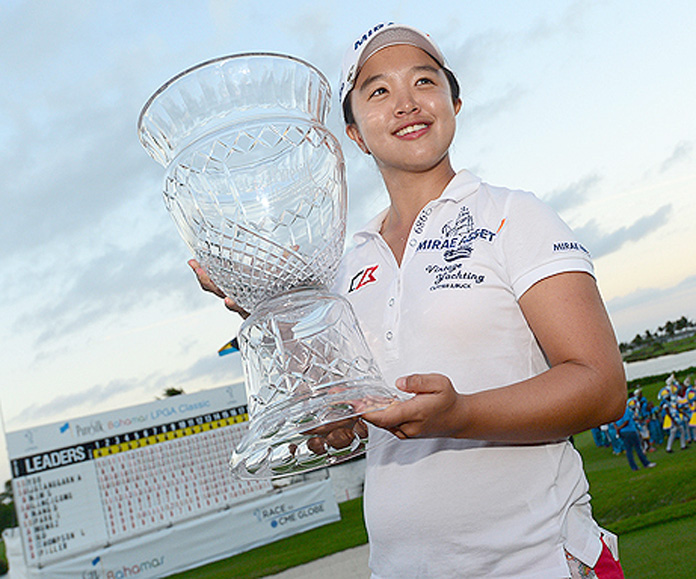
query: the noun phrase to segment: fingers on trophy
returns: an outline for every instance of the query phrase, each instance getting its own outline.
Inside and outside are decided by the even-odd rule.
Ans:
[[[212,281],[207,273],[200,265],[197,260],[191,259],[188,263],[194,272],[200,285],[203,290],[212,293],[218,297],[223,299],[225,305],[228,309],[237,313],[242,317],[246,319],[249,315],[249,313],[238,305],[235,301],[225,295],[223,291]]]
[[[323,74],[310,64],[286,55],[255,53],[228,56],[202,63],[172,78],[153,94],[142,110],[138,123],[139,139],[149,154],[165,168],[164,203],[205,276],[192,265],[203,288],[231,299],[235,310],[249,314],[239,331],[238,339],[245,375],[250,428],[232,453],[231,468],[236,477],[247,479],[275,478],[335,464],[365,452],[369,431],[360,416],[402,398],[399,392],[385,383],[364,338],[349,301],[327,289],[333,284],[344,245],[347,204],[344,160],[339,143],[324,125],[330,104],[330,86]]]

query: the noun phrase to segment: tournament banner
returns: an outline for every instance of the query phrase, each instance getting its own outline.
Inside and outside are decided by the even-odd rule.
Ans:
[[[25,560],[27,568],[54,567],[60,562],[77,560],[107,547],[109,553],[116,553],[121,543],[132,554],[135,538],[138,545],[149,544],[150,536],[176,535],[182,526],[193,525],[198,533],[219,516],[222,526],[241,504],[248,505],[272,491],[273,487],[269,481],[240,481],[232,478],[228,464],[232,449],[248,429],[248,417],[243,383],[88,416],[8,433],[6,438],[12,471],[12,483]],[[304,510],[288,515],[298,519],[327,522],[338,509],[332,496],[335,508],[322,502],[321,510],[313,514],[332,513],[328,519],[324,516],[306,517]],[[185,552],[181,544],[168,545],[162,554],[169,562]],[[239,548],[236,537],[222,537],[226,552]],[[279,530],[298,528],[280,517],[272,519]],[[255,536],[245,528],[242,548]],[[187,542],[199,543],[199,537],[187,536]],[[206,551],[202,544],[196,544],[195,553]],[[137,568],[147,569],[161,566],[151,563]],[[263,499],[256,507],[263,518]],[[267,539],[267,535],[259,535],[258,541]]]

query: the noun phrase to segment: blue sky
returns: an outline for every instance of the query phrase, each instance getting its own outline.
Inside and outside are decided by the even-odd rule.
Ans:
[[[0,282],[0,398],[7,431],[151,400],[170,385],[194,391],[239,380],[242,371],[235,356],[217,357],[216,349],[237,332],[238,322],[216,300],[200,291],[185,263],[189,256],[165,210],[160,193],[164,171],[140,148],[135,129],[138,113],[150,94],[170,77],[199,62],[230,53],[260,51],[288,53],[314,63],[336,85],[343,52],[354,39],[377,22],[391,20],[419,27],[437,40],[462,84],[464,105],[453,150],[454,166],[470,169],[492,184],[531,190],[555,207],[594,255],[598,280],[620,340],[684,315],[696,320],[696,115],[692,114],[696,97],[696,5],[688,1],[438,1],[263,1],[158,2],[143,0],[49,2],[5,0],[0,5],[0,194],[2,278]],[[375,167],[345,138],[335,105],[328,124],[342,142],[347,161],[350,196],[349,230],[354,230],[387,203]]]

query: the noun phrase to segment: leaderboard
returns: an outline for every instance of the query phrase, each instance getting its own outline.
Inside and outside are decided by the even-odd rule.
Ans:
[[[12,469],[14,494],[27,565],[38,566],[166,527],[181,521],[215,512],[255,495],[273,490],[269,481],[239,481],[232,478],[228,465],[232,450],[248,429],[248,412],[243,396],[231,396],[229,389],[179,397],[131,408],[128,414],[142,418],[134,429],[134,420],[113,419],[110,415],[88,417],[75,424],[68,422],[15,433],[7,433]],[[171,401],[190,396],[205,400],[176,404]],[[57,446],[62,440],[73,440],[74,444]],[[15,454],[21,447],[24,455]]]

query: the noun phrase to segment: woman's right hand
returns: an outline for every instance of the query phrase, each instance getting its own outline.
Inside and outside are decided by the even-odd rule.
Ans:
[[[236,303],[236,302],[224,294],[224,293],[211,279],[207,273],[196,259],[192,259],[187,262],[194,272],[200,285],[203,290],[211,293],[224,300],[225,307],[231,311],[235,312],[244,318],[247,318],[250,314]]]

